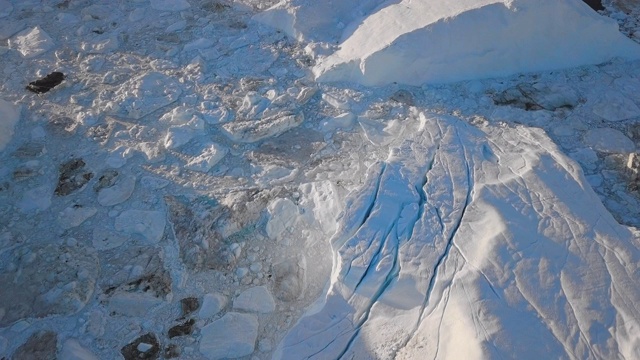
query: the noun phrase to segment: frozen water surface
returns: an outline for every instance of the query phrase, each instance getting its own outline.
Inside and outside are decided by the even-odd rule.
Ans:
[[[599,14],[579,0],[450,1],[164,0],[111,2],[0,0],[0,205],[0,358],[119,359],[249,359],[640,358],[640,282],[639,152],[640,136],[640,8],[637,1],[607,1]],[[24,87],[55,72],[64,74],[62,82],[45,93],[31,93]]]

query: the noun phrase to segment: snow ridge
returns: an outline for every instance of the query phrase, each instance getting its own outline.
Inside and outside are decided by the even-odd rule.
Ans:
[[[628,274],[601,269],[592,270],[590,263],[571,259],[600,257],[599,252],[608,250],[602,240],[612,236],[627,244],[624,253],[637,261],[640,256],[629,240],[629,232],[614,221],[585,185],[581,173],[539,130],[527,128],[505,129],[489,136],[452,117],[420,114],[414,117],[385,162],[372,165],[367,184],[352,196],[337,233],[332,240],[334,263],[332,280],[322,304],[302,318],[288,333],[275,353],[275,358],[284,358],[284,354],[297,354],[302,359],[369,357],[408,359],[464,356],[474,358],[518,356],[527,342],[520,339],[524,331],[535,333],[544,345],[539,351],[559,357],[601,358],[615,354],[628,357],[638,355],[627,344],[637,341],[624,335],[628,326],[637,326],[638,322],[627,317],[624,322],[603,318],[601,314],[614,314],[621,310],[618,300],[605,296],[589,299],[575,274],[591,274],[604,289],[628,278]],[[633,272],[637,266],[620,258],[604,259],[605,267],[619,266]],[[630,301],[637,290],[623,291],[620,297]],[[582,199],[571,197],[584,191],[590,195]],[[617,329],[610,332],[594,331],[595,327]],[[547,297],[557,292],[562,294],[556,301]],[[588,311],[594,300],[599,312]],[[549,248],[542,252],[535,250],[537,245]],[[534,271],[547,271],[540,279]],[[548,286],[543,294],[535,290]],[[600,274],[612,274],[605,280]],[[568,325],[559,328],[558,321]]]

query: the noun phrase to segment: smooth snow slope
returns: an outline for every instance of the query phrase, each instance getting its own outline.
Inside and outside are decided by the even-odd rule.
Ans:
[[[549,70],[601,63],[616,57],[631,59],[640,58],[640,47],[618,32],[617,22],[599,15],[580,0],[472,0],[452,1],[430,0],[406,0],[387,2],[361,20],[355,18],[352,24],[346,26],[340,49],[320,62],[312,69],[318,81],[351,81],[369,85],[383,85],[395,82],[414,85],[426,83],[440,83],[510,75],[516,73]],[[301,38],[311,37],[315,27],[306,25],[307,12],[304,7],[293,7],[290,3],[288,12],[296,12],[295,21],[281,21],[276,15],[285,10],[273,9],[258,19],[277,27],[291,27],[287,32]],[[317,11],[307,15],[309,19],[315,18],[312,23],[324,22],[319,19],[333,14],[324,11]],[[298,35],[306,31],[309,35]],[[358,7],[357,13],[363,13]]]
[[[332,241],[334,268],[326,298],[296,324],[281,343],[276,357],[303,359],[390,359],[572,358],[587,359],[640,357],[640,310],[636,301],[640,296],[639,268],[640,258],[637,241],[626,227],[617,224],[585,181],[579,166],[565,156],[541,130],[533,128],[494,128],[485,133],[453,117],[419,114],[391,151],[387,160],[372,167],[367,184],[349,200]]]

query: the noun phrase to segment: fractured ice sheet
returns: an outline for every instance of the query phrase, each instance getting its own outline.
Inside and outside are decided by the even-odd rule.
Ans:
[[[522,127],[491,129],[488,135],[454,118],[435,115],[422,115],[402,136],[401,144],[391,150],[388,159],[371,167],[367,183],[349,199],[335,235],[331,241],[334,257],[333,271],[326,298],[287,333],[274,357],[285,358],[292,353],[301,359],[352,358],[357,357],[412,359],[425,358],[517,358],[526,353],[528,357],[637,358],[640,350],[634,330],[640,326],[640,311],[634,301],[640,294],[637,274],[640,253],[632,244],[632,234],[612,218],[586,182],[579,167],[565,156],[540,129]],[[531,336],[535,336],[538,346],[531,347]]]

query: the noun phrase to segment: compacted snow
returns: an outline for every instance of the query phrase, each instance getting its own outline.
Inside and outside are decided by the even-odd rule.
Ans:
[[[605,10],[599,14],[578,0],[451,1],[171,0],[101,1],[73,0],[0,0],[0,201],[0,359],[249,359],[640,358],[640,155],[640,45],[640,6],[632,1],[604,2]]]

